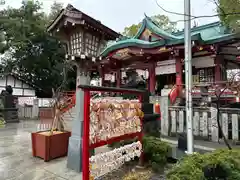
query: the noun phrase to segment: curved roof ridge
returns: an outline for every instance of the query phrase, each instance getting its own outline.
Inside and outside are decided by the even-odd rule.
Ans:
[[[179,37],[175,36],[174,35],[163,30],[152,20],[153,19],[147,16],[146,18],[147,22],[148,25],[150,26],[154,33],[155,33],[161,36],[165,37],[169,39],[179,39]]]
[[[163,30],[153,21],[151,17],[147,16],[144,12],[145,17],[142,22],[142,24],[136,35],[132,38],[136,39],[140,39],[139,38],[143,32],[146,27],[152,31],[154,33],[164,38],[169,39],[178,39],[180,38],[176,36]]]
[[[141,26],[136,34],[133,38],[134,39],[138,39],[140,37],[146,26],[146,24],[145,17],[142,21],[142,22]]]
[[[219,25],[221,25],[221,22],[220,21],[216,21],[211,23],[201,25],[194,27],[191,28],[191,33],[193,33],[193,32],[202,30],[213,27]],[[173,33],[173,35],[178,36],[184,34],[184,29],[180,30],[176,32]]]

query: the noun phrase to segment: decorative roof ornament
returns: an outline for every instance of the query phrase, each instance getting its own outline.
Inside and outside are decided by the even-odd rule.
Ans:
[[[67,10],[73,10],[76,9],[72,6],[74,5],[68,4],[66,7]]]

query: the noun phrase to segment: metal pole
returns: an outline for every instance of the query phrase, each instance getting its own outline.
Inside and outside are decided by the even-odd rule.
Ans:
[[[184,15],[185,13],[184,20],[184,27],[185,39],[184,37],[185,43],[185,80],[186,88],[185,86],[186,92],[186,111],[187,129],[187,152],[188,154],[192,154],[193,152],[193,125],[192,121],[193,116],[192,107],[192,62],[192,52],[191,33],[191,9],[190,0],[184,0]]]

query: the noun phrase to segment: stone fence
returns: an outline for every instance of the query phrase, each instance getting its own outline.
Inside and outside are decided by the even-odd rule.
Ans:
[[[34,99],[32,105],[25,104],[23,105],[18,105],[18,117],[21,119],[49,119],[53,117],[52,109],[51,107],[41,106],[40,107],[39,101],[41,101],[41,99]]]
[[[217,109],[212,107],[193,107],[193,133],[195,139],[202,139],[211,141],[218,142],[222,137],[217,124]],[[160,103],[161,109],[161,131],[162,135],[167,136],[175,136],[179,133],[185,133],[187,129],[186,116],[186,110],[184,106],[169,106],[168,101],[168,97],[161,97]],[[228,108],[220,108],[220,123],[224,134],[227,139],[235,141],[239,141],[239,133],[240,125],[239,121],[240,117],[240,109]]]

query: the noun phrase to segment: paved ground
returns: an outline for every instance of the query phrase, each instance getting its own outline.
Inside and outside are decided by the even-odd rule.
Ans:
[[[20,123],[16,123],[10,124],[3,128],[0,127],[0,180],[81,180],[81,174],[77,173],[66,168],[66,158],[60,158],[46,163],[41,159],[32,157],[31,148],[31,132],[36,131],[39,121],[21,121]],[[212,143],[201,141],[195,141],[195,146],[200,146],[195,148],[203,149],[206,151],[211,151],[218,148],[223,148],[226,146],[224,144]],[[167,139],[161,139],[174,145],[177,143],[176,138],[169,138]],[[108,150],[105,146],[96,150],[96,153],[103,152]],[[234,146],[235,148],[239,148],[240,146]]]
[[[30,132],[35,131],[36,129],[36,121],[24,121],[18,124],[10,124],[3,128],[0,128],[0,180],[67,180],[80,180],[81,178],[80,174],[72,171],[66,168],[66,158],[62,158],[51,161],[47,163],[40,159],[32,157],[31,150],[31,139]]]

